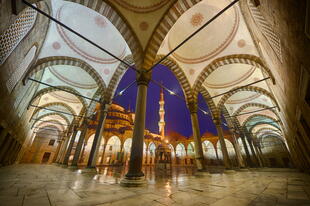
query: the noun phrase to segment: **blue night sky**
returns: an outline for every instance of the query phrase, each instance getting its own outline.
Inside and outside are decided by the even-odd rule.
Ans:
[[[186,106],[185,101],[175,96],[171,95],[166,91],[164,89],[165,107],[166,134],[172,131],[177,132],[187,137],[191,136],[192,132],[190,114]],[[146,129],[147,129],[154,133],[158,133],[159,109],[159,101],[160,87],[152,82],[150,82],[148,90],[146,120]],[[163,84],[163,85],[184,98],[184,94],[178,81],[174,75],[166,66],[159,65],[152,71],[152,79]],[[122,96],[118,96],[113,101],[127,109],[130,106],[131,111],[135,111],[135,106],[137,91],[137,85],[133,84],[130,88],[125,91]],[[198,114],[201,135],[207,131],[217,135],[215,126],[210,115],[206,115],[199,111]],[[129,69],[124,75],[121,80],[116,91],[116,94],[126,87],[135,80],[136,76],[135,71]],[[201,95],[198,96],[199,107],[204,110],[209,112],[208,106]]]

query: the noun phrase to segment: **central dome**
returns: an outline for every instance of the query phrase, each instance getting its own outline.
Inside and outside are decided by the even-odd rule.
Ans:
[[[126,44],[122,37],[114,26],[110,23],[108,19],[90,9],[84,7],[78,4],[68,3],[61,6],[57,11],[56,18],[60,21],[66,25],[70,26],[74,30],[78,32],[92,41],[97,43],[101,47],[106,49],[117,56],[121,59],[125,56],[126,52]],[[86,59],[96,63],[105,64],[110,64],[118,61],[107,54],[84,40],[73,33],[57,25],[57,29],[61,37],[68,46],[75,52]]]
[[[174,51],[173,56],[182,62],[191,64],[203,62],[217,55],[226,48],[235,36],[239,23],[238,10],[234,7],[226,11],[220,16],[175,52]],[[170,51],[174,48],[186,38],[209,20],[231,2],[227,0],[222,0],[212,1],[208,0],[194,6],[194,7],[183,14],[169,32],[168,40],[168,44]]]

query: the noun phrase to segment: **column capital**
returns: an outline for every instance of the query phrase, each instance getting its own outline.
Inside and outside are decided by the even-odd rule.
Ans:
[[[144,85],[148,86],[149,83],[151,79],[151,72],[148,72],[144,70],[138,70],[140,71],[136,73],[136,80],[138,85]]]
[[[221,119],[219,117],[215,117],[214,119],[213,117],[213,121],[216,126],[221,126]]]
[[[191,114],[193,113],[197,113],[198,109],[198,105],[197,102],[191,101],[187,103],[187,106]]]

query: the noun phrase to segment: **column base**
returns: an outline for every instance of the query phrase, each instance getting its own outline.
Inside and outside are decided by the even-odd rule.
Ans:
[[[232,169],[225,169],[224,172],[226,174],[232,174],[236,173],[236,171]]]
[[[88,167],[83,169],[82,168],[81,173],[97,173],[97,171],[95,167],[89,167],[91,168]]]
[[[241,168],[237,171],[244,172],[248,172],[250,170],[246,168]]]
[[[125,176],[122,180],[121,178],[120,184],[121,186],[128,187],[137,187],[141,186],[146,185],[146,181],[145,176],[139,177],[129,177]]]
[[[211,174],[207,171],[197,171],[195,174],[196,177],[204,177],[211,176]]]
[[[61,164],[60,166],[63,168],[67,168],[69,166],[66,164]]]
[[[72,166],[68,166],[68,169],[74,169],[72,170],[78,169],[78,167],[74,165],[70,165]]]

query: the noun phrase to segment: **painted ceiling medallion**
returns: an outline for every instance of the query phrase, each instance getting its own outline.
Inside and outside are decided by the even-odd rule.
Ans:
[[[148,29],[148,25],[149,26],[147,22],[144,21],[140,23],[139,26],[142,31],[146,31]]]
[[[189,72],[190,75],[194,75],[195,71],[195,70],[191,68],[190,67]]]
[[[238,47],[240,48],[244,48],[246,45],[246,41],[244,39],[240,39],[237,43]]]
[[[224,13],[196,35],[189,41],[172,54],[180,62],[188,64],[197,64],[213,58],[223,51],[232,41],[238,29],[239,23],[239,16],[237,7],[233,7]],[[200,26],[209,20],[223,8],[227,6],[230,2],[229,0],[219,0],[215,1],[204,1],[197,4],[187,11],[179,18],[170,31],[168,35],[168,47],[170,51],[191,34]]]
[[[53,43],[52,46],[55,50],[59,50],[61,48],[61,44],[60,43],[56,41],[56,42]]]
[[[91,40],[94,41],[100,46],[104,48],[109,48],[109,51],[118,57],[118,58],[123,59],[126,53],[126,44],[117,30],[113,26],[113,25],[106,20],[105,17],[99,15],[95,12],[89,9],[77,4],[63,4],[57,11],[56,15],[56,19],[65,24],[70,26],[73,29],[77,31]],[[59,34],[65,43],[76,53],[80,56],[90,61],[101,64],[110,64],[115,63],[119,60],[111,57],[89,43],[78,37],[57,24],[56,26]],[[77,13],[80,15],[75,15]]]
[[[133,0],[129,1],[123,0],[114,0],[117,4],[128,10],[139,13],[145,13],[154,11],[159,9],[165,5],[170,1],[168,0],[154,0],[150,1],[140,0]]]
[[[200,12],[198,13],[197,13],[193,15],[192,16],[190,20],[190,21],[192,25],[192,26],[197,27],[197,26],[201,26],[204,19],[204,17]]]
[[[104,69],[103,70],[103,74],[108,75],[110,74],[110,70],[106,68]]]
[[[105,20],[102,16],[99,15],[94,18],[95,22],[95,24],[99,27],[103,28],[107,26],[107,22]]]

